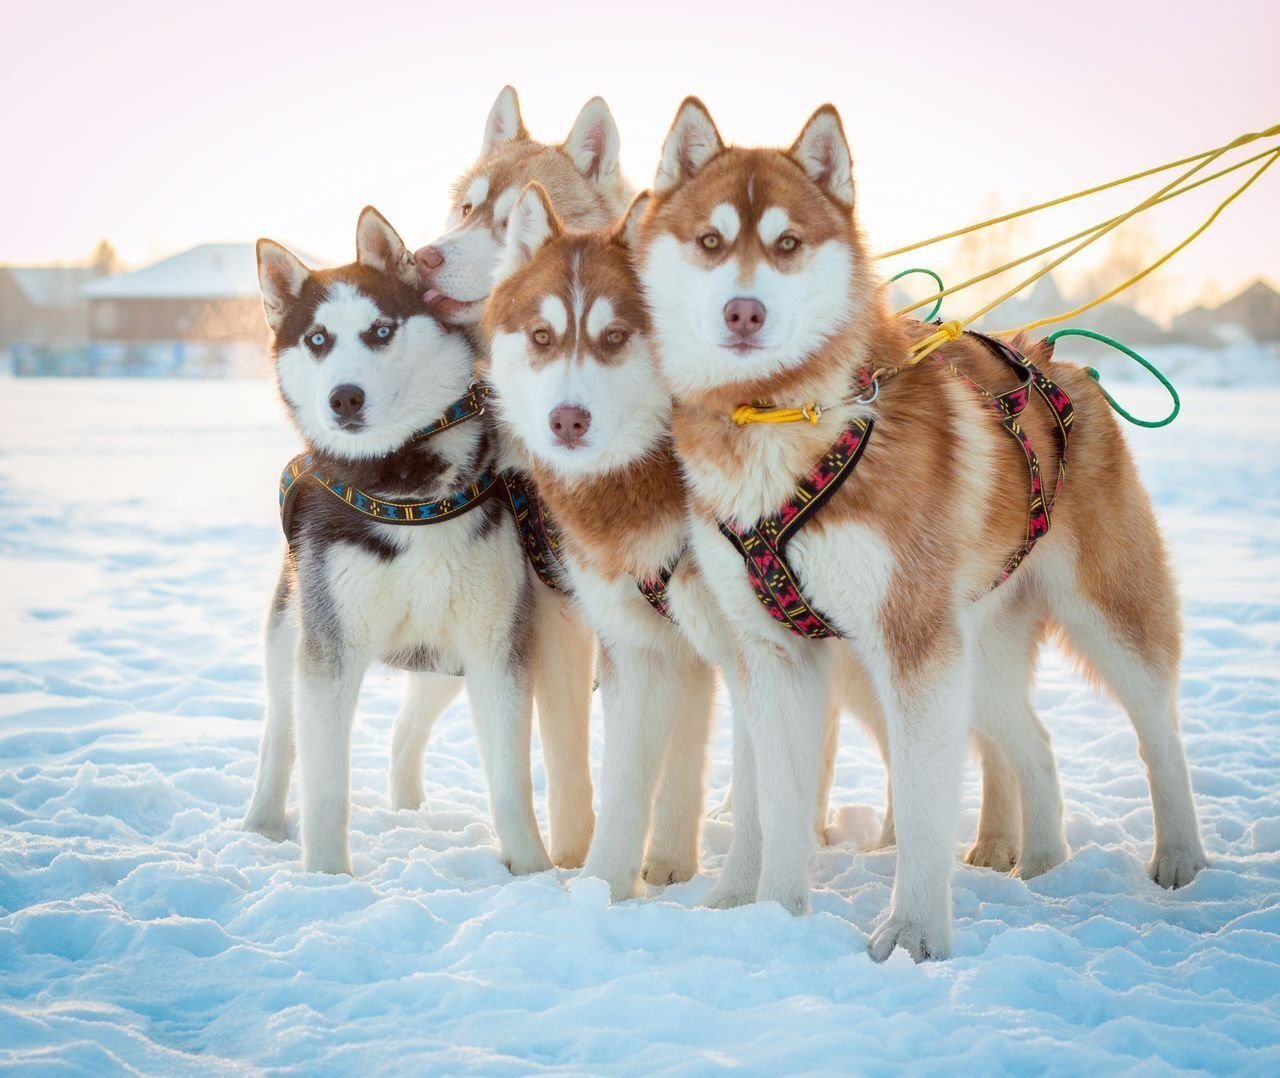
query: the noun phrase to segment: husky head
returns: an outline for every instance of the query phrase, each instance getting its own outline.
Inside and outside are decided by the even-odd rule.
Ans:
[[[503,248],[507,226],[515,200],[526,183],[536,180],[549,192],[562,218],[573,228],[602,228],[614,220],[625,205],[627,191],[619,166],[620,137],[607,104],[599,97],[591,99],[582,109],[564,143],[550,146],[531,139],[524,125],[516,92],[508,85],[499,95],[487,119],[479,160],[455,183],[447,231],[415,254],[425,301],[441,319],[452,324],[478,323],[493,283],[493,275]]]
[[[670,402],[654,368],[648,342],[649,320],[628,250],[635,226],[649,198],[639,194],[622,220],[611,229],[592,232],[567,232],[543,187],[535,183],[524,189],[513,207],[494,292],[486,313],[486,328],[491,339],[491,373],[501,417],[536,460],[566,477],[600,474],[627,465],[652,449],[670,424]]]
[[[439,416],[466,388],[472,372],[472,351],[460,335],[450,332],[422,307],[412,256],[390,224],[371,206],[361,213],[357,227],[357,262],[332,270],[311,270],[283,246],[263,238],[257,244],[258,271],[267,322],[274,336],[273,348],[278,385],[292,419],[309,446],[343,458],[381,457],[403,445],[414,432]]]
[[[637,258],[654,322],[662,373],[677,398],[727,387],[758,387],[785,373],[802,368],[813,353],[857,319],[860,306],[874,307],[876,287],[853,215],[854,191],[849,150],[837,111],[829,104],[815,111],[790,149],[744,149],[725,146],[707,110],[696,98],[683,102],[663,149],[655,183],[654,205],[642,223],[637,242]]]

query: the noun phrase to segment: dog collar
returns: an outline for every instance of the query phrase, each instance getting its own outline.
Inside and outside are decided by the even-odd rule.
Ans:
[[[327,491],[353,511],[385,524],[419,526],[440,523],[460,516],[481,504],[493,490],[498,480],[496,468],[491,464],[473,481],[429,501],[404,501],[377,497],[349,483],[321,466],[317,454],[303,453],[290,460],[281,474],[279,485],[279,505],[282,529],[288,541],[291,533],[297,500],[305,479]],[[484,414],[491,389],[485,382],[475,381],[464,395],[448,407],[441,417],[408,438],[409,443],[420,442],[438,433]]]

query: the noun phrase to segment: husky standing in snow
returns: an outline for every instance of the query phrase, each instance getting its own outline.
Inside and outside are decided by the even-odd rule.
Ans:
[[[296,742],[302,782],[302,850],[305,869],[351,873],[348,840],[351,736],[359,689],[369,663],[379,660],[412,672],[404,714],[423,741],[432,722],[466,678],[501,856],[515,874],[551,867],[534,815],[530,767],[534,586],[510,513],[504,510],[496,442],[472,383],[475,354],[464,335],[450,330],[423,306],[413,258],[391,226],[370,207],[358,219],[356,263],[313,272],[285,248],[265,239],[258,244],[259,274],[281,396],[307,448],[282,477],[282,511],[289,547],[267,626],[266,667],[269,707],[254,795],[243,825],[279,840],[285,832],[285,805]],[[398,760],[402,780],[411,772],[421,798],[421,742],[415,757]]]
[[[796,913],[808,907],[812,806],[821,764],[827,677],[853,664],[869,678],[887,728],[898,852],[892,907],[869,941],[878,961],[900,945],[917,959],[950,953],[953,840],[966,733],[977,719],[1001,750],[1022,788],[1022,858],[1038,872],[1066,856],[1056,770],[1047,736],[1028,703],[1037,649],[1048,628],[1057,629],[1130,714],[1150,781],[1156,822],[1152,876],[1166,888],[1188,883],[1205,862],[1176,711],[1180,640],[1176,590],[1148,497],[1103,395],[1079,367],[1051,360],[1051,348],[955,334],[938,354],[894,377],[930,328],[890,317],[855,220],[851,158],[838,115],[830,105],[816,111],[787,150],[726,148],[707,110],[692,97],[681,106],[663,149],[652,204],[639,225],[636,244],[662,376],[674,396],[673,435],[689,488],[692,547],[743,656],[745,709],[735,733],[735,832],[718,890],[721,902],[775,899]],[[1069,436],[1070,475],[1062,485]]]
[[[628,257],[629,235],[647,196],[638,197],[622,222],[607,231],[567,232],[546,191],[536,183],[526,187],[511,211],[504,252],[486,314],[495,405],[505,425],[528,455],[537,490],[560,530],[563,560],[572,592],[599,639],[605,730],[600,819],[583,874],[607,880],[613,900],[634,897],[643,879],[659,886],[690,879],[698,869],[706,751],[715,689],[714,662],[733,670],[732,653],[724,654],[717,616],[685,550],[684,492],[670,440],[670,398],[657,380],[647,341],[648,317]]]

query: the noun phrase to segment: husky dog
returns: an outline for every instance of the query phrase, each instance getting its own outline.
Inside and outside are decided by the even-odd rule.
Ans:
[[[1185,885],[1205,863],[1175,708],[1180,644],[1176,590],[1149,501],[1106,401],[1081,368],[1052,360],[1050,347],[1021,345],[1032,363],[1075,403],[1069,475],[1053,510],[1053,528],[1004,584],[992,587],[1028,535],[1028,459],[995,419],[992,402],[963,379],[1002,394],[1013,385],[998,346],[965,334],[925,362],[876,384],[872,372],[905,366],[912,343],[933,329],[891,317],[855,219],[851,158],[838,115],[830,105],[816,111],[790,149],[726,148],[707,110],[693,98],[683,102],[663,149],[652,201],[635,243],[662,376],[674,396],[673,435],[689,488],[692,547],[742,654],[746,768],[735,771],[735,835],[718,888],[724,901],[777,900],[797,913],[807,908],[811,808],[818,778],[826,685],[852,661],[867,676],[887,727],[898,854],[892,909],[870,938],[870,954],[881,961],[900,945],[918,959],[949,954],[954,830],[966,733],[975,718],[1020,781],[1023,855],[1040,869],[1065,857],[1060,796],[1048,736],[1030,708],[1029,691],[1038,646],[1047,629],[1057,630],[1130,713],[1151,786],[1156,823],[1151,875],[1163,886]],[[858,466],[790,539],[787,557],[795,590],[826,621],[827,639],[806,639],[770,615],[748,574],[739,538],[794,502],[799,483],[822,472],[835,450]],[[1061,413],[1033,399],[1018,418],[1048,478],[1057,472]],[[756,423],[750,406],[793,407],[798,422]]]
[[[516,92],[508,85],[498,95],[485,124],[480,157],[455,184],[446,233],[414,254],[423,301],[440,321],[463,328],[474,339],[503,246],[507,221],[517,196],[527,181],[538,180],[554,195],[560,214],[575,228],[601,227],[619,217],[629,193],[619,167],[620,137],[612,115],[602,98],[593,98],[582,108],[564,144],[550,146],[531,139],[524,125]],[[537,654],[534,690],[548,780],[548,805],[552,858],[561,867],[581,867],[591,841],[594,823],[589,765],[589,728],[594,656],[592,636],[573,606],[540,582],[534,584],[534,617]],[[415,807],[421,802],[421,759],[433,711],[406,706],[396,724],[393,740],[392,793],[396,807]],[[504,467],[521,465],[524,461],[503,439],[498,450]]]
[[[575,229],[603,228],[619,218],[631,194],[619,166],[620,138],[613,116],[602,98],[594,97],[582,108],[565,142],[556,146],[533,141],[524,125],[516,91],[507,85],[498,96],[487,118],[479,159],[456,181],[445,234],[415,252],[426,303],[445,323],[467,325],[480,323],[502,251],[508,221],[517,197],[527,182],[537,181],[548,191],[560,217]]]
[[[639,195],[623,220],[607,231],[567,232],[543,187],[533,182],[515,202],[485,322],[491,345],[490,376],[500,417],[528,457],[540,497],[557,523],[571,591],[598,637],[605,721],[600,821],[583,874],[607,880],[614,900],[636,896],[641,878],[659,886],[692,878],[698,868],[706,747],[710,726],[717,663],[735,671],[731,651],[726,657],[711,601],[685,553],[684,492],[670,439],[670,398],[657,379],[647,342],[648,318],[628,256],[629,236],[648,196]],[[654,794],[662,783],[655,816]]]
[[[463,335],[449,330],[422,306],[416,268],[399,236],[374,208],[365,209],[357,226],[357,262],[337,269],[312,271],[281,245],[261,239],[257,251],[265,313],[274,337],[275,368],[281,396],[307,448],[282,479],[289,546],[267,626],[266,661],[269,707],[256,786],[244,826],[280,839],[294,748],[295,714],[302,786],[302,850],[305,869],[351,873],[348,841],[351,732],[361,680],[373,660],[415,672],[405,705],[421,735],[456,692],[465,674],[502,858],[516,874],[551,867],[534,815],[530,769],[533,583],[496,478],[496,442],[485,422],[457,422],[451,406],[469,392],[475,354]],[[400,514],[440,518],[420,527],[382,522]],[[288,478],[305,458],[306,474]]]

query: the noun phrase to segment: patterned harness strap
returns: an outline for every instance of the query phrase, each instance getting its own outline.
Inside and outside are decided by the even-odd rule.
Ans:
[[[637,588],[653,609],[665,619],[674,624],[675,620],[670,604],[668,585],[673,574],[684,554],[683,547],[673,560],[654,576],[636,579]]]
[[[288,463],[282,473],[279,488],[279,500],[282,528],[287,539],[291,536],[297,500],[304,479],[308,479],[331,494],[352,510],[381,523],[405,526],[420,526],[440,523],[461,516],[480,505],[492,492],[498,480],[496,470],[490,465],[472,482],[438,498],[423,502],[409,502],[378,498],[317,469],[314,457],[310,454],[300,454]]]
[[[770,615],[798,635],[811,639],[822,639],[840,635],[804,596],[785,557],[786,545],[803,524],[816,513],[854,472],[874,429],[874,420],[858,418],[845,428],[811,471],[797,484],[796,493],[774,514],[759,521],[753,527],[738,529],[726,522],[719,522],[720,531],[732,542],[744,559],[748,577],[758,597]]]
[[[854,471],[873,431],[873,420],[857,420],[846,429],[809,474],[798,484],[796,494],[776,513],[743,530],[721,521],[718,525],[744,558],[750,583],[769,614],[799,636],[816,640],[840,635],[804,596],[784,554],[787,542]],[[1008,343],[975,332],[973,335],[1020,374],[1019,384],[1004,393],[993,394],[939,354],[948,369],[987,400],[1003,427],[1020,443],[1031,475],[1028,520],[1024,542],[1009,557],[991,585],[992,590],[1008,579],[1050,528],[1053,507],[1065,481],[1068,443],[1073,419],[1073,406],[1068,394]],[[1055,420],[1055,436],[1059,450],[1057,475],[1052,492],[1044,492],[1039,462],[1029,438],[1016,419],[1027,407],[1033,390],[1048,406]]]
[[[971,334],[1020,375],[1020,382],[1014,388],[999,394],[993,394],[939,354],[939,359],[954,374],[985,399],[996,414],[1002,427],[1012,435],[1023,450],[1030,474],[1030,488],[1027,527],[1023,543],[1010,555],[991,586],[993,590],[1008,579],[1050,529],[1053,506],[1065,482],[1068,444],[1074,413],[1072,401],[1065,391],[1026,359],[1024,355],[1004,341],[975,332]],[[1052,491],[1046,494],[1038,458],[1026,433],[1016,419],[1028,405],[1032,389],[1044,400],[1055,420],[1054,432],[1058,450],[1057,477]]]
[[[566,590],[561,578],[562,568],[559,531],[543,505],[529,474],[516,470],[508,470],[502,477],[509,505],[512,511],[519,537],[527,558],[539,579],[552,590],[562,593]]]
[[[414,433],[410,438],[409,442],[419,442],[463,422],[484,414],[491,391],[491,386],[481,381],[473,381],[463,396],[449,406],[441,417],[426,427]]]
[[[376,497],[318,468],[315,454],[300,454],[289,461],[282,472],[279,484],[279,506],[282,529],[288,542],[292,533],[297,501],[305,479],[326,490],[354,511],[382,523],[412,526],[430,525],[456,518],[477,507],[489,496],[498,480],[496,470],[490,465],[473,481],[441,497],[424,502],[408,502]],[[484,413],[490,390],[483,382],[473,382],[465,394],[451,405],[440,418],[411,436],[408,442],[415,443]]]

